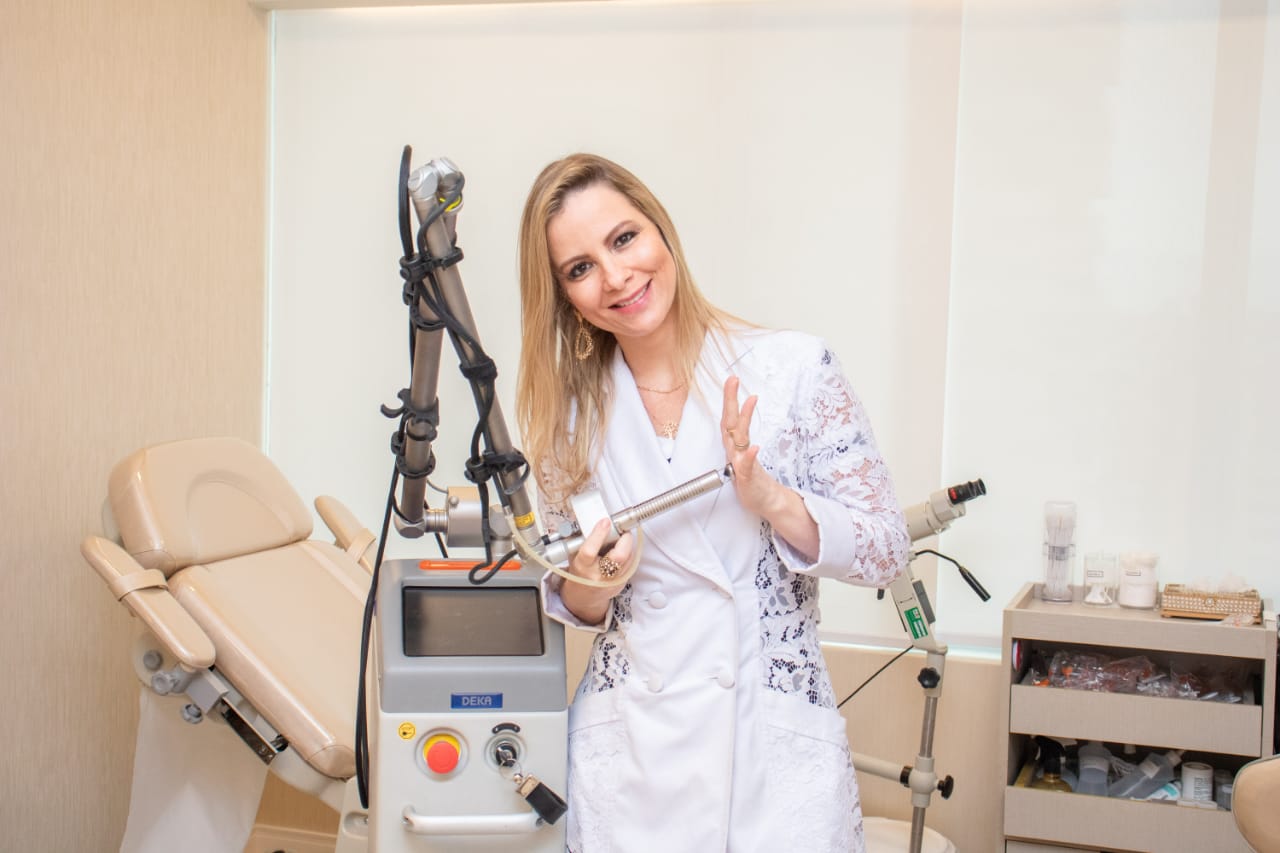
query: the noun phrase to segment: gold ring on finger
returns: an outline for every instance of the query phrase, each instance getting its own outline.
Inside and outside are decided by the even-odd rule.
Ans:
[[[597,559],[598,568],[601,576],[606,579],[611,579],[616,576],[621,569],[621,565],[618,562],[607,556],[599,556]]]
[[[745,450],[750,446],[749,443],[739,443],[734,440],[734,447],[738,450]]]

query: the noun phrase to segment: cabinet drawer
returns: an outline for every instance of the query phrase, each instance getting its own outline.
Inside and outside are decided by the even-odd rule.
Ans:
[[[1262,755],[1262,706],[1106,693],[1024,685],[1011,685],[1009,731],[1024,734],[1050,734],[1084,740],[1095,740],[1246,756]]]
[[[1054,843],[1115,850],[1149,851],[1202,850],[1217,853],[1250,853],[1250,848],[1238,833],[1230,812],[1181,807],[1170,803],[1154,803],[1006,786],[1004,801],[1004,829],[1006,837],[1031,841],[1046,839]]]

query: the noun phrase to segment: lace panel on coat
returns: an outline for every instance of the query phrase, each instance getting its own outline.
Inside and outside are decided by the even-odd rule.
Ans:
[[[777,692],[801,695],[810,704],[831,708],[835,707],[834,693],[821,651],[817,633],[818,615],[818,578],[794,573],[784,568],[773,545],[767,524],[761,527],[761,553],[757,563],[755,583],[759,601],[763,667],[766,687]]]
[[[612,606],[614,619],[612,628],[596,637],[586,669],[574,696],[599,693],[616,687],[630,675],[631,664],[625,648],[625,634],[632,620],[632,586],[629,582],[613,599]]]

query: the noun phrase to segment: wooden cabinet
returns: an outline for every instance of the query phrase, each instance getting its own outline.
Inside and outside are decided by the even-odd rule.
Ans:
[[[1216,853],[1249,852],[1228,811],[1038,790],[1013,784],[1032,752],[1030,741],[1036,734],[1105,742],[1114,749],[1123,744],[1136,744],[1141,750],[1186,749],[1185,757],[1232,769],[1273,751],[1277,633],[1273,614],[1267,614],[1263,624],[1241,628],[1215,622],[1161,618],[1157,612],[1085,605],[1078,599],[1070,603],[1041,602],[1035,595],[1035,585],[1027,584],[1004,611],[1003,658],[1010,681],[1003,709],[1008,728],[1003,817],[1007,851],[1051,849],[1055,846],[1128,851],[1212,850]],[[1074,690],[1021,684],[1033,650],[1045,656],[1060,650],[1094,651],[1115,658],[1142,655],[1161,666],[1232,668],[1246,672],[1255,703],[1249,704]]]

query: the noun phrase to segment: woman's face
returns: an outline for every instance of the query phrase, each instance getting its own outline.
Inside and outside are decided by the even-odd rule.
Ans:
[[[656,225],[632,205],[628,199],[607,183],[595,183],[566,195],[560,212],[549,221],[546,231],[552,268],[567,298],[588,323],[613,334],[623,346],[630,340],[645,338],[668,328],[676,285],[676,264]]]

